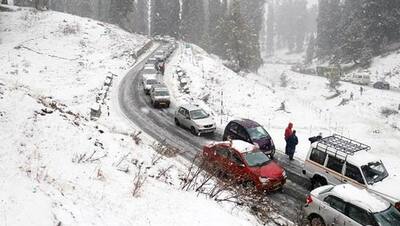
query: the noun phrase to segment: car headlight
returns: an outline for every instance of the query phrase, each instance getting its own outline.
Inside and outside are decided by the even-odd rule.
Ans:
[[[265,177],[259,177],[260,182],[263,184],[268,184],[270,182],[269,178]]]

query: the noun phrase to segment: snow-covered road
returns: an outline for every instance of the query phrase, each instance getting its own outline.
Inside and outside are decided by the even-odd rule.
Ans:
[[[118,92],[118,100],[122,113],[131,121],[156,140],[180,149],[184,158],[191,160],[202,150],[202,146],[207,143],[212,141],[221,140],[222,134],[217,132],[213,135],[205,136],[193,136],[189,131],[175,126],[173,119],[174,110],[176,106],[172,103],[170,109],[156,109],[151,107],[149,98],[144,94],[141,86],[139,72],[148,58],[144,58],[142,61],[137,63],[127,74],[121,81]],[[301,162],[290,163],[281,153],[276,153],[276,160],[287,170],[289,179],[284,188],[282,193],[278,192],[269,194],[268,198],[272,199],[279,207],[280,214],[294,221],[298,216],[298,209],[304,202],[307,192],[308,181],[299,174],[301,171]]]

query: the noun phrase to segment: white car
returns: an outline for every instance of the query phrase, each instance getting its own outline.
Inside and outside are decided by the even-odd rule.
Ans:
[[[306,199],[306,203],[303,209],[305,217],[309,220],[311,226],[329,226],[333,225],[344,226],[400,226],[400,212],[396,209],[387,201],[367,191],[367,190],[358,188],[349,184],[343,184],[335,186],[328,185],[314,189]]]
[[[175,112],[175,118],[174,118],[176,126],[181,126],[190,129],[193,135],[198,135],[206,133],[213,133],[216,129],[216,124],[211,116],[201,108],[197,106],[191,105],[185,105],[177,108]]]
[[[165,106],[167,109],[170,105],[170,95],[168,89],[165,85],[161,84],[157,84],[159,85],[153,85],[151,89],[150,90],[150,97],[151,103],[153,106],[154,107],[158,107]]]
[[[348,183],[360,188],[363,188],[384,198],[390,202],[398,209],[400,209],[400,179],[396,176],[389,175],[382,161],[376,156],[368,152],[369,146],[342,136],[336,134],[323,138],[316,142],[312,143],[304,163],[303,174],[310,178],[313,187],[317,187],[329,184],[335,185],[344,183]]]
[[[159,80],[158,82],[156,75],[150,74],[144,74],[143,77],[142,83],[145,94],[147,94],[148,95],[153,85],[158,84],[159,84]]]

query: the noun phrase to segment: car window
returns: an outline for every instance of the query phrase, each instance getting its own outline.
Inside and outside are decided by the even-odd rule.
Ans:
[[[184,114],[184,115],[186,118],[190,118],[189,111],[185,109]]]
[[[237,134],[238,126],[238,124],[236,123],[231,123],[229,126],[229,130],[234,133]]]
[[[387,177],[388,175],[388,173],[385,168],[381,161],[377,161],[379,162],[371,162],[366,165],[361,166],[361,169],[368,184],[373,184],[377,182],[381,181]]]
[[[334,196],[327,196],[324,200],[329,206],[338,211],[342,213],[345,213],[346,203],[341,199]]]
[[[364,210],[356,206],[349,204],[348,207],[347,212],[347,216],[354,220],[362,225],[374,225],[370,215]]]
[[[185,109],[181,107],[178,112],[182,115],[185,115]]]
[[[328,156],[327,168],[328,168],[336,172],[341,173],[342,173],[342,169],[344,164],[344,160],[338,158],[331,155]]]
[[[259,126],[259,127],[248,128],[247,130],[252,140],[258,140],[264,138],[270,139],[270,137],[268,133],[263,127]]]
[[[238,165],[243,164],[243,163],[240,157],[235,153],[234,153],[230,156],[230,160],[236,164]]]
[[[228,148],[224,147],[217,147],[216,150],[216,154],[222,157],[227,158],[229,157],[230,150]]]
[[[358,182],[359,183],[364,184],[364,179],[363,181],[362,175],[359,169],[355,166],[351,164],[347,163],[346,164],[345,176],[350,178]]]
[[[315,162],[321,165],[324,165],[325,160],[327,155],[326,153],[321,151],[317,149],[313,149],[311,152],[310,156],[310,160]]]
[[[244,139],[247,139],[248,137],[246,130],[241,126],[238,126],[237,132],[238,136],[239,136]]]

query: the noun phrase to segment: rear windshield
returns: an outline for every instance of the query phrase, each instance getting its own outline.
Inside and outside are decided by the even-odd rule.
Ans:
[[[155,96],[169,96],[169,92],[167,91],[155,91]]]
[[[156,70],[152,68],[150,69],[151,68],[147,68],[143,70],[142,73],[143,74],[155,74],[158,72]]]
[[[146,80],[146,84],[151,84],[149,85],[157,84],[157,80],[149,79],[150,80]]]

